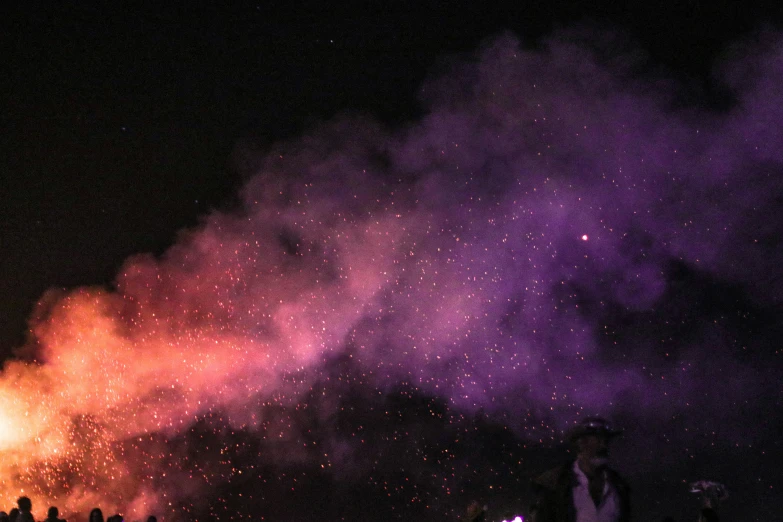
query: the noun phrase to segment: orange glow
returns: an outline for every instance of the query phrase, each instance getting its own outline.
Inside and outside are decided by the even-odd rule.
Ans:
[[[161,263],[142,257],[130,260],[118,280],[116,294],[100,289],[79,289],[57,301],[32,328],[36,362],[7,361],[0,378],[0,506],[11,506],[21,494],[31,497],[35,518],[43,520],[47,506],[56,505],[64,518],[83,518],[96,505],[106,513],[122,512],[128,520],[142,519],[152,512],[162,517],[173,508],[155,483],[170,455],[160,453],[154,437],[175,437],[185,432],[195,421],[212,412],[225,413],[226,424],[237,429],[258,424],[254,413],[260,397],[268,398],[283,385],[280,377],[318,363],[326,352],[343,341],[352,324],[387,281],[394,259],[379,248],[375,264],[345,275],[337,292],[320,281],[318,273],[284,278],[273,272],[248,275],[225,268],[241,248],[214,248],[210,226],[193,236],[189,249],[174,248]],[[368,250],[364,237],[380,234],[384,224],[344,234],[343,251]],[[393,245],[403,228],[389,228],[381,232]],[[267,266],[281,266],[284,260],[266,259]],[[189,270],[188,263],[197,263],[197,278]],[[263,259],[267,252],[260,248],[252,254]]]

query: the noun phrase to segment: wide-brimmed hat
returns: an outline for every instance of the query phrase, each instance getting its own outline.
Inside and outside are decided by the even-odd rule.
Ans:
[[[611,438],[622,434],[624,430],[612,428],[606,419],[599,417],[588,417],[583,419],[577,424],[566,431],[566,437],[568,441],[573,442],[584,436],[593,435],[602,435]]]

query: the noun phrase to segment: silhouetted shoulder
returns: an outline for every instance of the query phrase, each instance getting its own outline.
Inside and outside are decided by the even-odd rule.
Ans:
[[[608,475],[609,480],[618,490],[622,495],[627,495],[630,491],[630,487],[628,483],[618,472],[611,468],[608,468],[606,471]]]

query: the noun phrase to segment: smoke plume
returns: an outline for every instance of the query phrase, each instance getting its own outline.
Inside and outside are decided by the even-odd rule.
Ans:
[[[161,258],[143,254],[127,260],[112,289],[86,288],[45,296],[33,326],[35,363],[7,362],[0,380],[0,473],[5,506],[24,491],[39,510],[56,503],[66,514],[85,513],[96,505],[137,519],[152,511],[170,520],[251,518],[240,506],[249,505],[271,518],[294,520],[307,502],[329,519],[350,518],[377,498],[380,519],[454,516],[472,495],[524,504],[523,482],[562,440],[562,430],[582,415],[604,413],[627,428],[615,459],[633,480],[673,491],[693,473],[730,473],[732,463],[757,463],[781,449],[771,441],[779,423],[764,413],[780,407],[779,354],[772,352],[781,291],[780,221],[783,101],[783,45],[778,35],[765,33],[730,50],[716,70],[715,82],[731,92],[731,102],[719,109],[702,102],[701,94],[654,69],[621,36],[572,29],[550,37],[536,50],[526,50],[508,34],[490,40],[472,56],[456,60],[420,89],[425,117],[395,130],[358,115],[341,116],[259,156],[239,150],[249,175],[237,209],[205,215],[202,226],[186,231]],[[753,479],[734,486],[762,501]],[[652,518],[652,501],[643,490],[636,500]],[[770,487],[774,479],[758,471],[759,484]]]

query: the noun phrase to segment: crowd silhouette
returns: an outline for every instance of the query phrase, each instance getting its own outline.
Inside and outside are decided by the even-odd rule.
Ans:
[[[17,507],[15,507],[8,512],[0,511],[0,522],[37,522],[32,514],[32,502],[28,497],[22,496],[17,501]],[[105,519],[102,510],[96,507],[90,511],[87,522],[124,522],[124,517],[120,514],[114,514]],[[55,506],[50,506],[47,512],[47,517],[40,522],[66,522],[66,520],[59,518],[59,509]],[[157,522],[157,517],[150,515],[145,522]]]

